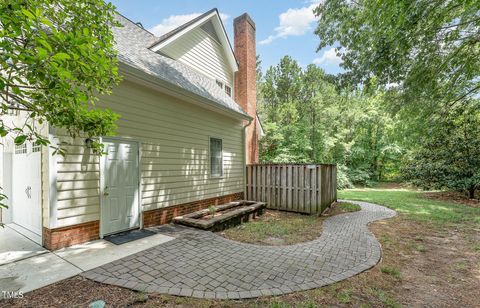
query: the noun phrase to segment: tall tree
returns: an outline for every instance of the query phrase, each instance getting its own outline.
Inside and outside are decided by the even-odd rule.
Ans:
[[[265,154],[271,158],[275,157],[283,161],[294,161],[305,160],[305,153],[297,149],[303,148],[304,138],[296,138],[300,135],[295,132],[299,128],[296,124],[299,120],[298,106],[301,99],[301,82],[302,70],[298,63],[289,56],[286,56],[281,59],[279,64],[268,68],[261,85],[259,111],[262,116],[263,122],[272,135],[265,139],[262,148]],[[289,144],[290,146],[284,148],[283,144]]]
[[[73,137],[83,132],[89,137],[113,134],[116,127],[115,122],[118,116],[109,110],[99,110],[94,108],[94,104],[99,94],[109,93],[118,80],[117,58],[111,26],[116,25],[113,5],[102,0],[79,1],[69,0],[1,0],[0,5],[0,65],[2,69],[0,76],[0,137],[11,136],[18,146],[27,140],[43,145],[48,144],[48,139],[37,131],[38,125],[47,122],[53,126],[64,129]],[[20,110],[25,117],[25,124],[16,126],[5,122],[3,117],[11,110]],[[101,146],[96,142],[97,149]]]
[[[116,128],[115,122],[118,116],[109,110],[94,109],[94,104],[98,95],[110,92],[113,85],[119,81],[117,65],[117,59],[111,27],[116,25],[113,5],[102,0],[77,1],[73,0],[0,0],[0,138],[13,138],[16,145],[20,145],[27,141],[41,145],[49,144],[48,138],[40,133],[39,126],[46,121],[54,127],[65,129],[73,138],[83,132],[89,137],[113,134]],[[21,111],[23,123],[4,120],[6,115],[13,111]],[[0,208],[6,206],[3,202],[7,196],[0,192]],[[101,149],[101,144],[94,142],[93,147],[98,153]],[[62,148],[56,148],[55,152],[63,153]]]
[[[261,85],[259,106],[266,133],[262,140],[261,159],[270,162],[337,163],[342,176],[341,187],[348,186],[350,182],[363,183],[373,180],[380,180],[397,172],[399,167],[398,158],[402,152],[396,142],[397,137],[395,128],[398,121],[388,113],[384,105],[384,96],[381,92],[372,94],[365,91],[345,89],[339,91],[339,85],[321,69],[312,64],[302,70],[294,60],[286,56],[277,66],[269,68]]]
[[[441,120],[442,125],[431,128],[430,133],[420,140],[421,146],[413,150],[403,171],[405,179],[409,180],[420,187],[440,189],[444,188],[467,192],[470,198],[474,198],[476,189],[480,189],[480,112],[480,102],[475,100],[468,104],[468,108],[462,108],[458,107],[448,111]]]
[[[461,101],[466,101],[480,92],[480,39],[480,20],[479,16],[480,2],[468,0],[414,0],[406,1],[388,0],[384,1],[368,0],[351,1],[347,0],[325,0],[314,10],[319,19],[316,33],[320,38],[319,48],[331,45],[338,46],[337,52],[343,61],[343,67],[347,69],[348,75],[358,82],[366,84],[372,78],[377,78],[378,84],[399,90],[402,95],[400,103],[414,103],[430,113],[440,102],[449,106]]]

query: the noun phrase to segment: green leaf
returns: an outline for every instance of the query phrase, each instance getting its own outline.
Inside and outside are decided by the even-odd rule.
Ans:
[[[42,23],[50,27],[53,27],[53,25],[50,20],[46,18],[42,18],[41,21]]]
[[[56,54],[52,57],[52,58],[57,61],[61,61],[70,59],[72,57],[66,53],[60,52]]]
[[[38,56],[40,59],[44,59],[48,57],[48,53],[45,49],[41,47],[37,47],[37,52]]]
[[[4,128],[6,127],[2,126],[0,128],[0,137],[5,137],[8,133],[8,131]]]
[[[52,52],[52,47],[43,39],[37,39],[37,42],[43,46],[50,52]]]
[[[36,18],[34,14],[33,14],[29,11],[25,9],[22,9],[22,13],[30,19],[35,20]]]
[[[69,71],[62,68],[59,68],[58,73],[59,76],[65,79],[72,79],[72,75]]]
[[[25,141],[27,138],[27,136],[25,135],[20,135],[18,136],[14,139],[15,146],[16,145],[22,145]]]
[[[19,95],[21,95],[21,91],[19,87],[13,86],[11,88],[13,93]]]

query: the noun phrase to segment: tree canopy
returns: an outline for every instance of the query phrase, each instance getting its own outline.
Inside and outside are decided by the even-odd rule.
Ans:
[[[40,145],[50,144],[48,137],[41,134],[39,126],[46,122],[54,127],[66,130],[70,136],[75,137],[81,134],[91,137],[114,134],[118,115],[107,109],[94,109],[95,102],[99,94],[109,93],[114,85],[119,81],[116,52],[111,27],[116,25],[114,16],[115,10],[113,5],[102,0],[77,1],[72,0],[0,0],[0,138],[13,138],[15,144],[20,145],[28,141]],[[24,121],[20,123],[6,120],[8,114],[20,112]],[[91,145],[95,152],[101,152],[101,144],[94,141]],[[0,192],[0,207],[5,207],[3,201],[8,197]],[[64,153],[63,148],[56,146],[54,153]]]
[[[0,137],[12,136],[17,144],[22,144],[27,140],[44,145],[48,144],[48,139],[40,134],[35,126],[47,122],[57,128],[64,128],[73,138],[83,132],[89,137],[112,134],[116,128],[115,123],[118,116],[109,110],[94,109],[94,105],[98,95],[110,92],[113,85],[119,81],[117,63],[117,55],[113,45],[114,41],[111,27],[116,24],[114,17],[115,11],[112,5],[101,0],[82,1],[66,0],[1,0],[0,6],[0,63],[2,70],[0,77],[0,112],[4,115],[13,110],[18,110],[26,114],[25,124],[15,126],[0,119]]]
[[[290,57],[286,56],[280,60],[279,64],[268,69],[259,84],[259,111],[266,133],[261,142],[261,159],[266,162],[315,163],[337,163],[339,167],[339,187],[350,187],[352,182],[364,184],[368,182],[388,179],[394,177],[399,167],[398,158],[402,152],[396,141],[396,118],[388,113],[384,105],[384,96],[381,92],[373,95],[354,89],[346,89],[339,91],[332,79],[321,69],[314,65],[310,65],[303,69]]]
[[[402,95],[401,103],[416,104],[416,108],[423,107],[424,111],[441,103],[449,106],[476,96],[480,90],[480,47],[478,38],[480,34],[480,2],[471,0],[455,0],[451,1],[433,0],[400,1],[392,0],[383,1],[367,0],[353,1],[345,0],[325,0],[314,10],[320,21],[315,32],[320,38],[319,48],[331,45],[338,46],[337,52],[343,61],[343,66],[347,71],[345,76],[358,83],[367,84],[373,77],[381,85],[398,90]]]
[[[474,198],[475,191],[480,188],[480,115],[478,111],[480,104],[477,100],[466,108],[455,108],[449,111],[441,120],[441,124],[431,128],[428,134],[421,138],[419,146],[412,149],[412,153],[407,157],[402,172],[404,179],[409,180],[418,186],[428,189],[449,189],[468,192],[470,198]]]

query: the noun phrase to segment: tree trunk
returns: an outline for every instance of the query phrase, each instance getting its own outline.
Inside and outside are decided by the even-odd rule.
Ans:
[[[475,197],[475,187],[470,187],[468,191],[469,193],[469,197],[470,199],[474,199]]]
[[[311,134],[312,152],[311,162],[314,163],[316,162],[316,142],[315,138],[316,132],[315,126],[316,118],[316,113],[314,110],[312,113],[312,130]]]

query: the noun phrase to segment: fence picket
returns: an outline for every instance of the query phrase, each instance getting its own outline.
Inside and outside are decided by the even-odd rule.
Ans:
[[[336,200],[337,196],[336,188],[337,178],[336,180],[337,172],[335,165],[313,165],[291,164],[254,164],[246,166],[245,172],[246,184],[246,198],[252,200],[266,202],[268,208],[275,209],[312,214],[322,212]]]

